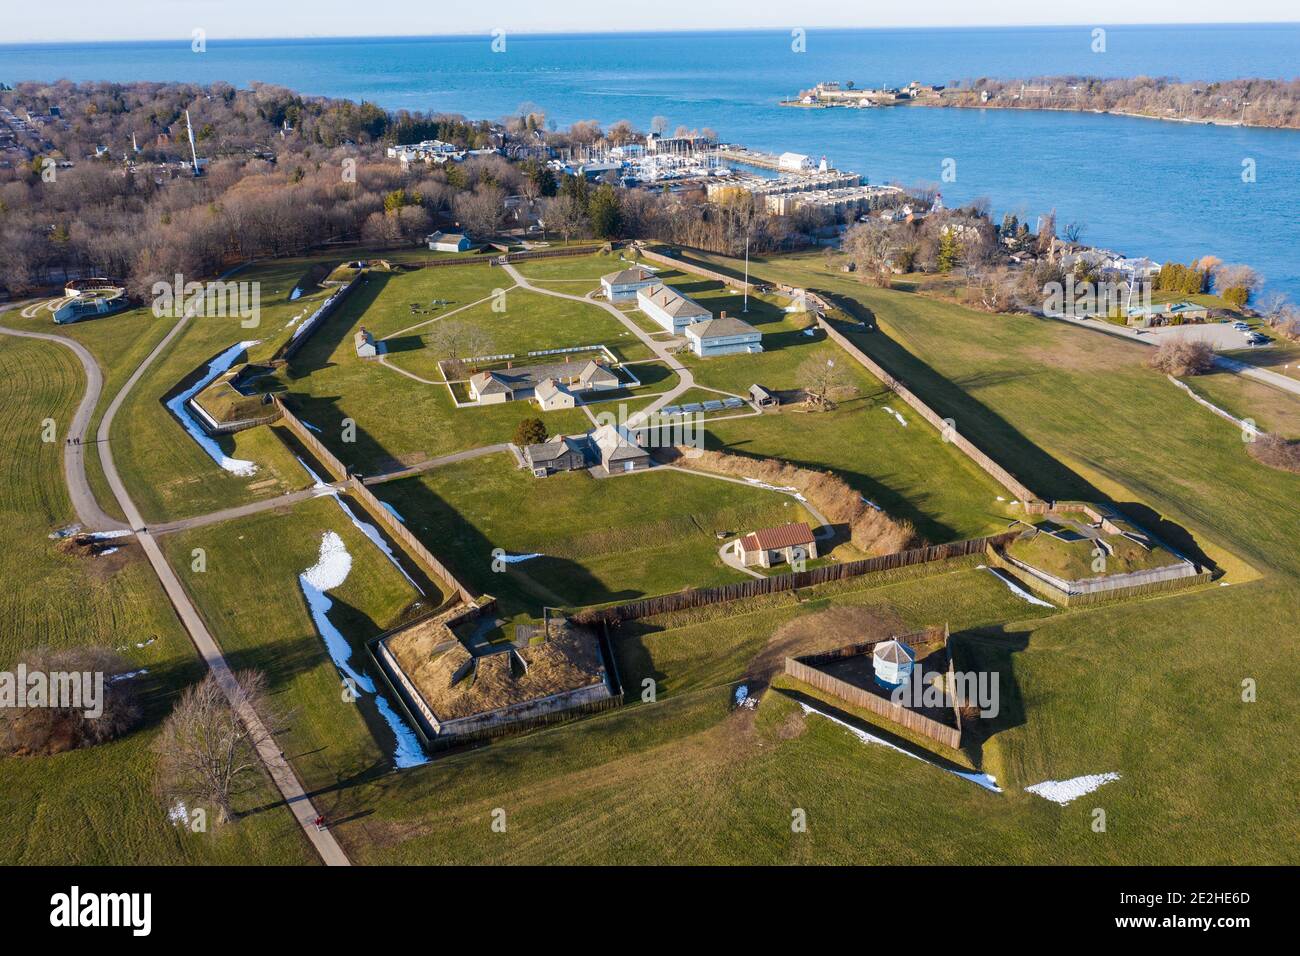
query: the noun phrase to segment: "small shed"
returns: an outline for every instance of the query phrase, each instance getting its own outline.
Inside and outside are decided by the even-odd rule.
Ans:
[[[876,644],[873,653],[873,668],[875,677],[878,682],[890,688],[897,687],[909,680],[915,665],[915,653],[907,645],[892,639]]]
[[[366,359],[376,358],[378,354],[378,346],[372,333],[363,327],[357,331],[354,337],[354,342],[356,353],[359,358]]]
[[[774,393],[760,385],[756,383],[751,386],[749,392],[751,401],[760,408],[773,407],[779,405],[779,399]]]

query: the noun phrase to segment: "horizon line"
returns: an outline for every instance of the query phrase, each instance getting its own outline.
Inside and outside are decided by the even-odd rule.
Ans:
[[[945,30],[981,31],[1005,29],[1044,30],[1068,27],[1092,28],[1201,27],[1300,26],[1300,18],[1293,20],[1223,20],[1115,22],[1105,23],[1089,22],[969,24],[853,25],[813,25],[798,28],[807,31],[872,31]],[[506,38],[524,39],[565,36],[582,37],[628,37],[666,35],[761,33],[788,34],[792,28],[774,27],[725,27],[596,31],[582,30],[552,30],[504,31]],[[240,35],[218,36],[206,35],[207,42],[272,42],[324,40],[407,40],[462,39],[493,36],[493,30],[465,32],[392,34],[388,33],[360,34],[334,33],[269,36]],[[61,39],[32,39],[0,42],[0,48],[26,46],[90,45],[102,46],[124,44],[187,42],[191,35],[179,34],[175,38]]]

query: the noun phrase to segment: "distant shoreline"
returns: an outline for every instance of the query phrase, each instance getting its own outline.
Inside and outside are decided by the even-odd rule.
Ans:
[[[1286,131],[1300,131],[1300,125],[1280,125],[1212,117],[1198,118],[1161,116],[1123,110],[1074,107],[1032,106],[1014,106],[991,103],[973,103],[917,101],[908,103],[892,104],[896,106],[927,108],[931,109],[994,110],[1005,112],[1057,112],[1115,116],[1194,125],[1206,125],[1233,128],[1264,129]],[[811,110],[861,109],[857,107],[824,104],[806,104],[795,101],[781,101],[779,106]],[[867,109],[890,108],[886,107],[868,107]]]
[[[781,106],[810,109],[869,109],[899,106],[970,109],[1027,110],[1104,114],[1190,124],[1263,129],[1300,129],[1300,79],[1286,81],[1258,78],[1189,83],[1162,77],[1105,78],[1093,76],[1063,75],[1028,79],[986,79],[946,86],[914,82],[904,87],[859,88],[853,82],[822,82],[778,102]]]
[[[907,105],[937,109],[987,109],[1008,112],[1021,111],[1030,112],[1034,111],[1080,113],[1117,116],[1196,125],[1208,125],[1224,127],[1300,131],[1300,125],[1279,125],[1211,117],[1198,118],[1162,116],[1123,110],[1067,107],[1037,106],[1014,106],[985,103],[976,104],[916,102]]]

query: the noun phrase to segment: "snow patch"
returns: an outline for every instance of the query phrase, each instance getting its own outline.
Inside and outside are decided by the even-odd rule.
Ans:
[[[404,523],[405,523],[405,519],[403,517],[392,505],[384,501],[380,501],[381,506],[398,521]]]
[[[1001,793],[1002,789],[996,783],[996,779],[988,774],[972,772],[956,771],[904,749],[833,716],[802,703],[800,705],[805,715],[814,713],[843,727],[865,744],[883,746],[922,762],[929,764],[963,779],[968,780],[992,792]]]
[[[378,695],[375,702],[379,712],[394,733],[396,740],[396,745],[393,756],[395,765],[400,769],[421,765],[428,762],[430,758],[423,750],[416,734],[392,708],[384,696]]]
[[[120,681],[133,679],[137,677],[145,675],[149,673],[148,668],[143,668],[134,671],[126,672],[114,675],[109,678],[109,683],[115,683]]]
[[[106,540],[124,537],[132,535],[134,532],[128,529],[117,530],[91,533],[87,537],[96,540]]]
[[[289,300],[292,301],[297,300],[303,293],[303,289],[295,287],[289,296]]]
[[[1098,774],[1086,775],[1062,781],[1050,780],[1024,788],[1026,791],[1065,806],[1078,798],[1094,791],[1108,783],[1120,779],[1120,774],[1115,771]]]
[[[886,413],[891,414],[903,427],[907,427],[908,423],[902,415],[888,406],[884,406],[883,409]]]
[[[121,549],[118,547],[111,547],[98,552],[96,556],[100,557],[110,555],[116,553]]]
[[[346,580],[351,570],[352,558],[340,536],[336,532],[328,531],[322,534],[317,563],[302,573],[301,577],[314,588],[321,591],[329,590],[341,586]]]
[[[396,557],[391,548],[372,524],[360,520],[342,500],[337,489],[324,483],[320,477],[300,458],[298,460],[300,464],[312,479],[319,496],[329,495],[333,498],[356,528],[370,540],[388,559],[421,595],[425,593],[406,571]]]
[[[1055,608],[1055,606],[1049,602],[1038,598],[1017,585],[1014,581],[1000,571],[980,564],[977,569],[987,570],[1004,583],[1009,590],[1029,603],[1039,606]]]
[[[383,696],[377,695],[374,681],[351,665],[352,648],[345,636],[329,621],[328,612],[334,602],[323,592],[343,584],[351,570],[351,558],[342,539],[335,532],[329,531],[322,534],[319,560],[317,564],[300,574],[299,581],[314,624],[336,668],[350,680],[355,690],[375,696],[375,704],[380,714],[395,734],[396,745],[393,757],[396,766],[402,768],[414,766],[427,762],[428,758],[424,753],[414,732],[391,707]]]
[[[507,564],[511,564],[518,563],[538,558],[545,557],[540,553],[526,553],[528,554],[508,555],[503,554],[499,556],[499,560]]]
[[[221,468],[239,477],[251,477],[257,473],[257,465],[251,461],[229,458],[222,452],[218,442],[207,434],[189,413],[186,403],[232,366],[237,358],[252,346],[257,345],[258,341],[244,341],[232,346],[211,361],[205,374],[194,384],[166,402],[166,406],[177,418],[188,433]]]
[[[189,817],[188,809],[184,802],[178,799],[167,812],[167,820],[174,826],[183,825],[188,823]]]

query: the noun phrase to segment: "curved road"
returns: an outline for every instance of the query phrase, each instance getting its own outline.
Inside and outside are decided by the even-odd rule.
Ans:
[[[600,307],[608,311],[652,350],[657,357],[679,376],[679,385],[664,393],[651,403],[629,417],[626,426],[633,427],[636,422],[646,418],[695,386],[693,374],[661,343],[655,340],[626,315],[607,301],[598,301],[591,298],[557,291],[533,285],[509,263],[502,263],[501,267],[513,278],[519,287],[536,293],[566,299]]]
[[[145,523],[116,469],[108,439],[114,417],[128,394],[158,357],[192,319],[202,301],[197,299],[141,363],[108,406],[97,433],[100,458],[108,483],[176,612],[199,653],[253,739],[263,764],[312,845],[327,865],[350,865],[349,859],[330,831],[316,829],[315,820],[319,815],[288,761],[251,705],[246,700],[219,647]],[[87,370],[88,388],[77,414],[83,434],[102,387],[102,375],[92,355],[79,343],[61,336],[1,329],[5,333],[53,341],[72,349],[81,359]],[[83,455],[65,457],[70,494],[85,493],[94,502],[85,477]],[[103,514],[96,503],[93,510]]]
[[[86,377],[86,390],[69,424],[64,449],[64,475],[70,499],[79,522],[85,531],[120,530],[126,528],[125,524],[104,512],[90,488],[85,469],[85,436],[91,418],[98,403],[103,385],[102,373],[94,357],[85,347],[75,340],[52,334],[24,331],[0,327],[0,334],[55,342],[70,349],[80,360]]]

